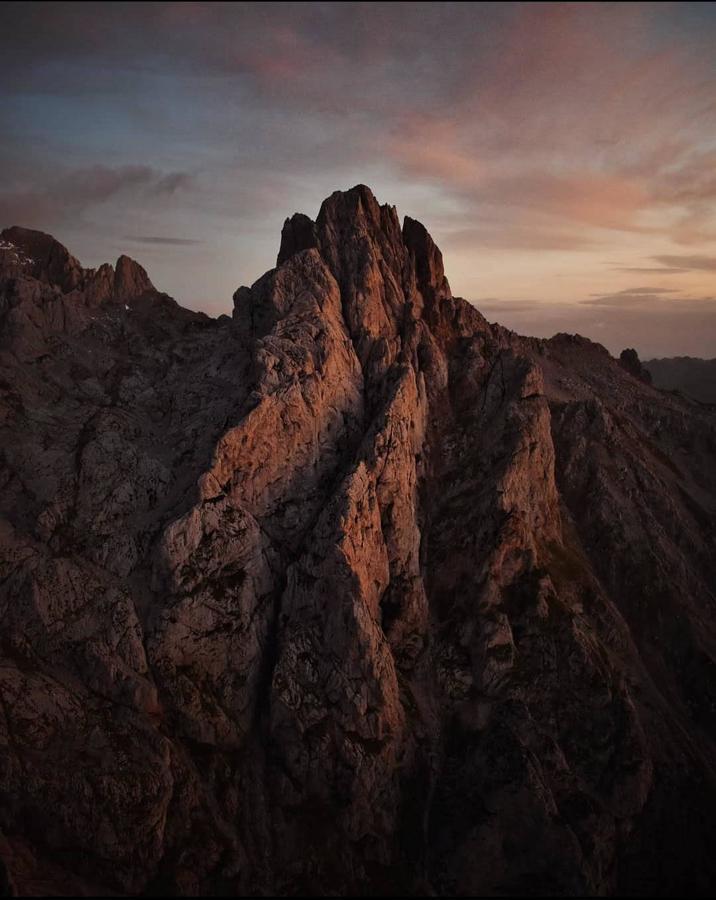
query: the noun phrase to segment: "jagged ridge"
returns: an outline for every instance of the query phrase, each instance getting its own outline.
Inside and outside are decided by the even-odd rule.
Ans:
[[[0,564],[5,666],[0,670],[0,734],[6,742],[0,848],[12,884],[22,893],[98,889],[123,892],[572,894],[706,892],[713,876],[714,454],[714,412],[653,389],[587,340],[560,334],[548,342],[516,337],[450,294],[439,251],[422,225],[379,203],[362,185],[326,199],[315,222],[298,214],[284,224],[277,268],[235,294],[233,317],[214,321],[175,306],[129,260],[89,273],[48,236],[11,230],[1,236],[34,262],[0,259],[3,477]]]

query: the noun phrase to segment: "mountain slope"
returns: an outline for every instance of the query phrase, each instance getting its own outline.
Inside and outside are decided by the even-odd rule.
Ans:
[[[666,390],[678,390],[690,397],[704,403],[716,403],[716,359],[707,360],[689,357],[673,357],[646,361],[645,366],[651,374],[655,385]]]
[[[284,224],[277,268],[235,294],[233,317],[214,320],[182,309],[155,288],[132,260],[88,271],[49,237],[19,229],[4,231],[0,262],[0,405],[2,435],[0,573],[3,637],[0,676],[0,850],[9,882],[19,894],[58,892],[560,894],[709,892],[714,877],[714,737],[716,422],[713,412],[635,379],[596,343],[565,335],[538,342],[489,324],[469,303],[451,296],[439,251],[421,224],[398,216],[361,186],[326,199],[315,222],[298,214]]]

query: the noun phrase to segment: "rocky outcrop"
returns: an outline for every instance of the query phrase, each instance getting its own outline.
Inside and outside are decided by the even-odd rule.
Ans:
[[[300,251],[317,247],[317,240],[314,223],[307,215],[297,213],[285,220],[281,235],[281,242],[277,262],[277,267]]]
[[[636,350],[632,348],[628,348],[621,352],[619,360],[620,365],[628,372],[636,378],[650,385],[652,381],[650,373],[642,364]]]
[[[714,736],[716,424],[712,410],[654,389],[587,339],[561,334],[549,341],[522,338],[494,324],[449,291],[440,252],[421,223],[404,220],[360,186],[326,199],[315,222],[298,214],[285,222],[277,268],[235,294],[233,316],[215,320],[182,309],[153,288],[143,269],[125,257],[95,271],[40,268],[14,230],[0,259],[1,369],[0,614],[4,623],[0,677],[0,876],[18,894],[57,892],[568,895],[706,893],[714,874]]]
[[[14,255],[23,263],[22,268],[36,279],[56,285],[65,293],[73,290],[82,282],[84,273],[79,262],[70,254],[68,250],[51,236],[45,233],[15,226],[0,232],[0,238],[8,250],[12,250]]]
[[[121,255],[117,261],[114,273],[113,286],[113,296],[118,299],[126,301],[136,299],[147,293],[155,293],[155,290],[144,269],[137,263],[125,255]]]

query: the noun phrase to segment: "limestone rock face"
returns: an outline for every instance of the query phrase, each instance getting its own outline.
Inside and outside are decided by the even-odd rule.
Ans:
[[[706,893],[715,870],[716,418],[712,409],[654,389],[584,337],[565,335],[538,342],[490,324],[468,303],[451,295],[440,252],[425,229],[359,186],[326,199],[315,222],[298,213],[284,224],[277,268],[235,294],[233,315],[215,320],[183,309],[153,288],[143,268],[129,259],[88,271],[48,235],[8,228],[0,246],[0,797],[0,884],[20,896],[40,893],[565,895]]]

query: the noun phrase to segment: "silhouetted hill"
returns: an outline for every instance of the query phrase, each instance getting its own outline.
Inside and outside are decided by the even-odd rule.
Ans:
[[[655,386],[670,390],[678,390],[702,402],[716,403],[716,359],[702,359],[690,357],[675,357],[671,358],[653,359],[643,364],[651,375]]]

